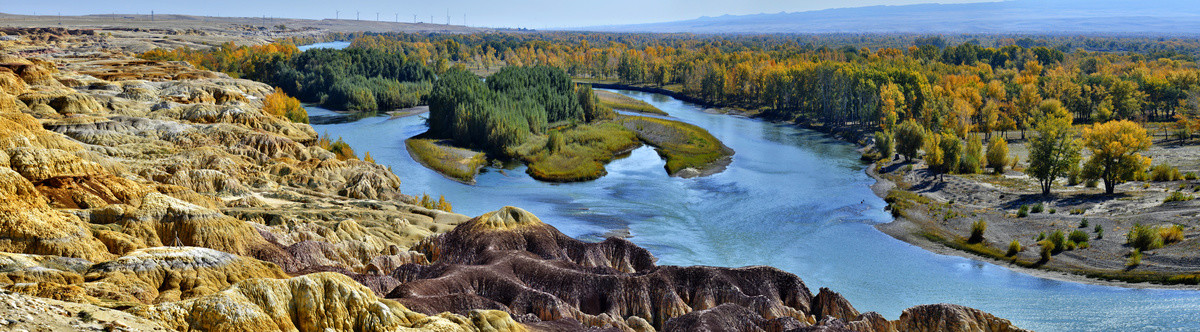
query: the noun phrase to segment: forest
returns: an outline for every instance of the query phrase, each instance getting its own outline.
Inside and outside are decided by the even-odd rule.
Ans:
[[[185,61],[202,68],[224,72],[234,77],[253,79],[275,86],[305,102],[319,104],[330,109],[371,113],[405,108],[426,104],[436,75],[432,68],[405,56],[371,49],[349,49],[345,50],[317,49],[301,52],[289,40],[260,46],[236,46],[230,43],[208,50],[179,49],[171,50],[152,50],[141,55],[143,59]]]
[[[428,135],[435,138],[448,138],[468,147],[481,149],[493,154],[506,155],[506,149],[522,144],[528,136],[545,134],[551,124],[577,123],[588,122],[588,117],[595,118],[598,113],[608,111],[599,109],[589,88],[584,88],[586,92],[576,94],[576,84],[561,70],[551,67],[538,66],[534,67],[507,67],[490,76],[484,81],[474,74],[460,70],[452,70],[443,75],[435,84],[429,98],[430,111],[428,123],[430,127]]]
[[[869,133],[895,118],[893,124],[913,117],[929,130],[988,133],[998,130],[1028,130],[1033,110],[1044,99],[1059,100],[1077,123],[1125,119],[1142,122],[1193,119],[1200,102],[1200,74],[1193,59],[1200,47],[1195,40],[1102,37],[1004,36],[817,35],[809,36],[709,36],[554,32],[550,33],[412,34],[357,34],[336,36],[354,41],[348,50],[316,50],[299,54],[289,40],[265,46],[237,47],[226,45],[210,50],[151,51],[142,56],[149,59],[184,60],[202,67],[274,84],[304,100],[343,110],[384,110],[424,103],[435,75],[457,66],[483,75],[507,66],[547,66],[559,68],[578,79],[660,87],[710,103],[760,111],[767,116]],[[950,40],[969,38],[956,45]]]
[[[823,129],[854,140],[871,139],[900,146],[917,146],[944,172],[978,172],[983,166],[982,145],[992,146],[992,133],[1019,132],[1022,140],[1030,129],[1044,134],[1040,119],[1067,117],[1066,126],[1128,121],[1142,127],[1150,123],[1179,139],[1190,139],[1200,126],[1200,72],[1194,58],[1200,54],[1200,43],[1193,39],[1136,37],[980,35],[939,36],[830,34],[826,35],[707,36],[701,35],[541,32],[535,33],[423,34],[398,33],[341,35],[330,37],[353,40],[349,49],[297,52],[290,40],[263,46],[235,47],[227,44],[212,50],[153,51],[142,56],[149,59],[184,60],[203,67],[271,83],[305,100],[338,109],[358,111],[386,110],[426,103],[431,104],[431,134],[461,139],[464,144],[496,153],[521,144],[527,134],[544,134],[547,127],[563,121],[589,122],[580,98],[567,98],[571,80],[657,89],[709,105],[745,109],[749,113]],[[1077,165],[1050,168],[1047,177],[1086,172]],[[946,149],[955,153],[948,167],[938,166]],[[1081,130],[1071,129],[1066,136],[1079,137]],[[493,73],[486,82],[477,79]]]

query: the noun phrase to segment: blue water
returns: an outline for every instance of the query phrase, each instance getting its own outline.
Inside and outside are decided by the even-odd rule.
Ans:
[[[298,51],[305,51],[310,49],[319,48],[342,49],[347,47],[352,43],[341,41],[336,41],[332,42],[318,43],[308,45],[298,46]]]
[[[753,119],[704,113],[701,108],[662,95],[617,91],[652,104],[676,118],[705,128],[737,152],[726,172],[695,180],[667,177],[663,162],[651,148],[641,148],[607,166],[609,174],[599,180],[581,183],[557,184],[539,182],[525,174],[523,165],[507,170],[486,168],[473,187],[449,180],[411,160],[404,147],[404,140],[427,130],[421,115],[390,120],[382,116],[348,123],[314,126],[318,132],[343,137],[359,154],[369,150],[377,162],[390,166],[402,180],[401,191],[410,194],[442,194],[453,203],[455,212],[475,216],[508,205],[527,209],[568,235],[585,240],[599,240],[612,231],[629,231],[631,241],[650,250],[662,264],[728,266],[769,265],[799,275],[811,290],[826,286],[844,295],[861,311],[875,311],[896,320],[903,309],[920,304],[953,303],[974,307],[1014,321],[1019,327],[1047,331],[1200,331],[1200,291],[1128,289],[1037,278],[978,260],[935,254],[889,237],[872,226],[892,221],[883,201],[868,188],[875,181],[866,175],[854,146],[808,130]],[[333,115],[331,111],[309,106],[310,115]]]

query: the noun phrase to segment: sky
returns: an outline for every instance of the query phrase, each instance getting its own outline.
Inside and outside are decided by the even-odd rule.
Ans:
[[[435,23],[446,23],[448,10],[451,24],[462,25],[465,17],[467,25],[474,26],[541,29],[660,22],[691,19],[703,16],[738,15],[764,13],[790,12],[877,5],[899,5],[923,3],[960,3],[994,1],[990,0],[701,0],[421,0],[194,0],[187,1],[165,0],[0,0],[0,12],[13,14],[64,15],[107,14],[148,14],[152,10],[160,14],[183,14],[209,16],[276,17],[318,19],[339,17],[353,19],[357,12],[361,19],[375,19],[377,12],[381,20],[393,21],[398,16],[401,21],[412,22],[415,14],[418,21],[429,22],[432,14]]]

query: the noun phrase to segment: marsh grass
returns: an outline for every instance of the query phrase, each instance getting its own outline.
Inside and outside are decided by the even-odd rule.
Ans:
[[[448,177],[466,182],[472,182],[479,169],[486,164],[486,158],[483,153],[451,146],[446,142],[437,140],[416,138],[412,138],[405,141],[409,153],[420,163]]]
[[[608,107],[613,109],[661,115],[668,115],[667,113],[644,101],[640,100],[624,95],[607,91],[597,90],[594,92],[599,99],[600,105]]]
[[[618,124],[610,122],[603,123],[568,126],[552,130],[549,135],[531,139],[511,152],[527,163],[529,174],[538,180],[560,182],[593,180],[606,174],[604,164],[614,159],[621,154],[639,146],[640,142],[633,132]]]
[[[673,175],[686,168],[702,169],[721,159],[732,155],[733,151],[724,145],[706,130],[697,126],[677,121],[656,118],[633,116],[616,120],[637,134],[638,138],[658,148],[658,152],[666,161],[666,166],[668,173]]]

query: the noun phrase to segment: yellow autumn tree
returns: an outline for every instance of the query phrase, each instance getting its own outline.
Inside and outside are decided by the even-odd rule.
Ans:
[[[1021,129],[1022,139],[1025,139],[1025,131],[1032,126],[1031,119],[1036,113],[1043,99],[1040,94],[1038,87],[1033,84],[1027,84],[1022,86],[1019,94],[1014,102],[1014,110],[1013,119],[1016,121],[1017,129]]]
[[[274,93],[266,95],[263,100],[263,111],[268,114],[278,117],[287,119],[293,122],[302,123],[309,123],[307,112],[301,104],[299,100],[286,94],[281,89],[276,88]]]
[[[887,83],[880,87],[880,105],[881,127],[886,132],[890,132],[895,126],[902,113],[907,117],[905,95],[896,84],[891,83]]]
[[[1106,193],[1112,194],[1116,185],[1127,180],[1133,179],[1137,173],[1144,172],[1151,164],[1151,159],[1138,154],[1150,148],[1151,140],[1144,128],[1136,123],[1126,120],[1117,120],[1094,125],[1083,132],[1084,146],[1091,152],[1092,156],[1084,165],[1083,173],[1086,178],[1093,179],[1100,179],[1104,181]]]
[[[437,209],[442,210],[448,212],[452,212],[452,205],[445,199],[444,195],[439,195],[439,198],[437,204]]]

